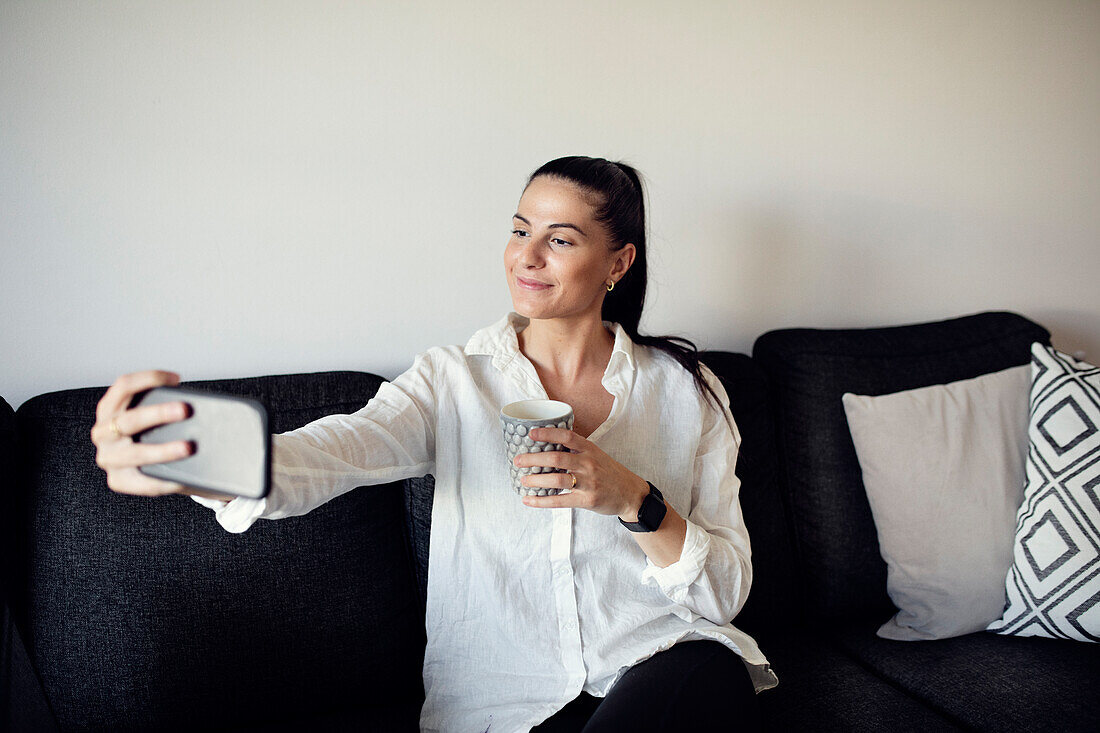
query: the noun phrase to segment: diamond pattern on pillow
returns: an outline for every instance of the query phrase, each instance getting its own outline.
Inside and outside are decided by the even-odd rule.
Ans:
[[[988,630],[1017,636],[1038,636],[1100,642],[1100,427],[1100,369],[1037,343],[1032,346],[1032,385],[1030,401],[1029,442],[1024,499],[1017,516],[1013,564],[1006,578],[1007,603],[1002,618],[989,625]]]

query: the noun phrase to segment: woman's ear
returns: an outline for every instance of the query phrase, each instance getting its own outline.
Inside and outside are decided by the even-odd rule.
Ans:
[[[630,268],[636,256],[636,249],[634,243],[628,243],[614,253],[615,257],[610,274],[616,281],[622,277]]]

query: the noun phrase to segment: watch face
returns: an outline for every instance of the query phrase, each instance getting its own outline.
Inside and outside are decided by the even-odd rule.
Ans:
[[[639,511],[639,524],[643,525],[647,531],[657,531],[667,511],[665,504],[660,497],[660,493],[651,485],[651,494],[644,499]]]

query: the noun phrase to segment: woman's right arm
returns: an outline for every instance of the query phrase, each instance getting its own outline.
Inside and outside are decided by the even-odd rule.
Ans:
[[[411,368],[391,382],[383,383],[373,398],[356,413],[329,415],[293,431],[273,436],[272,489],[266,500],[236,500],[219,512],[218,518],[229,531],[241,531],[256,518],[276,519],[304,514],[324,503],[358,486],[378,484],[434,473],[436,412],[437,403],[431,360],[427,354],[420,354]],[[241,504],[235,511],[232,504]]]
[[[137,469],[138,465],[177,459],[187,455],[187,444],[135,445],[128,436],[152,426],[181,419],[184,405],[177,403],[146,408],[125,409],[136,392],[155,386],[177,384],[178,376],[168,372],[146,372],[120,377],[101,399],[92,438],[97,447],[97,463],[108,472],[108,485],[116,492],[153,496],[169,493],[189,493],[216,512],[218,521],[229,531],[242,532],[258,518],[279,518],[303,514],[359,485],[383,483],[423,475],[434,471],[435,405],[431,359],[422,353],[411,368],[391,383],[384,383],[365,407],[350,415],[330,415],[291,432],[273,436],[272,485],[270,494],[263,500],[221,497],[143,475]],[[111,428],[111,419],[119,429],[120,436]]]

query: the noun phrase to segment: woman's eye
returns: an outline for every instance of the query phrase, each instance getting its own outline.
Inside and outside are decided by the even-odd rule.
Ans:
[[[514,229],[511,233],[515,236],[523,237],[527,236],[527,231],[519,229]]]
[[[552,238],[550,241],[554,244],[560,246],[570,246],[571,243],[562,239],[558,238]]]

